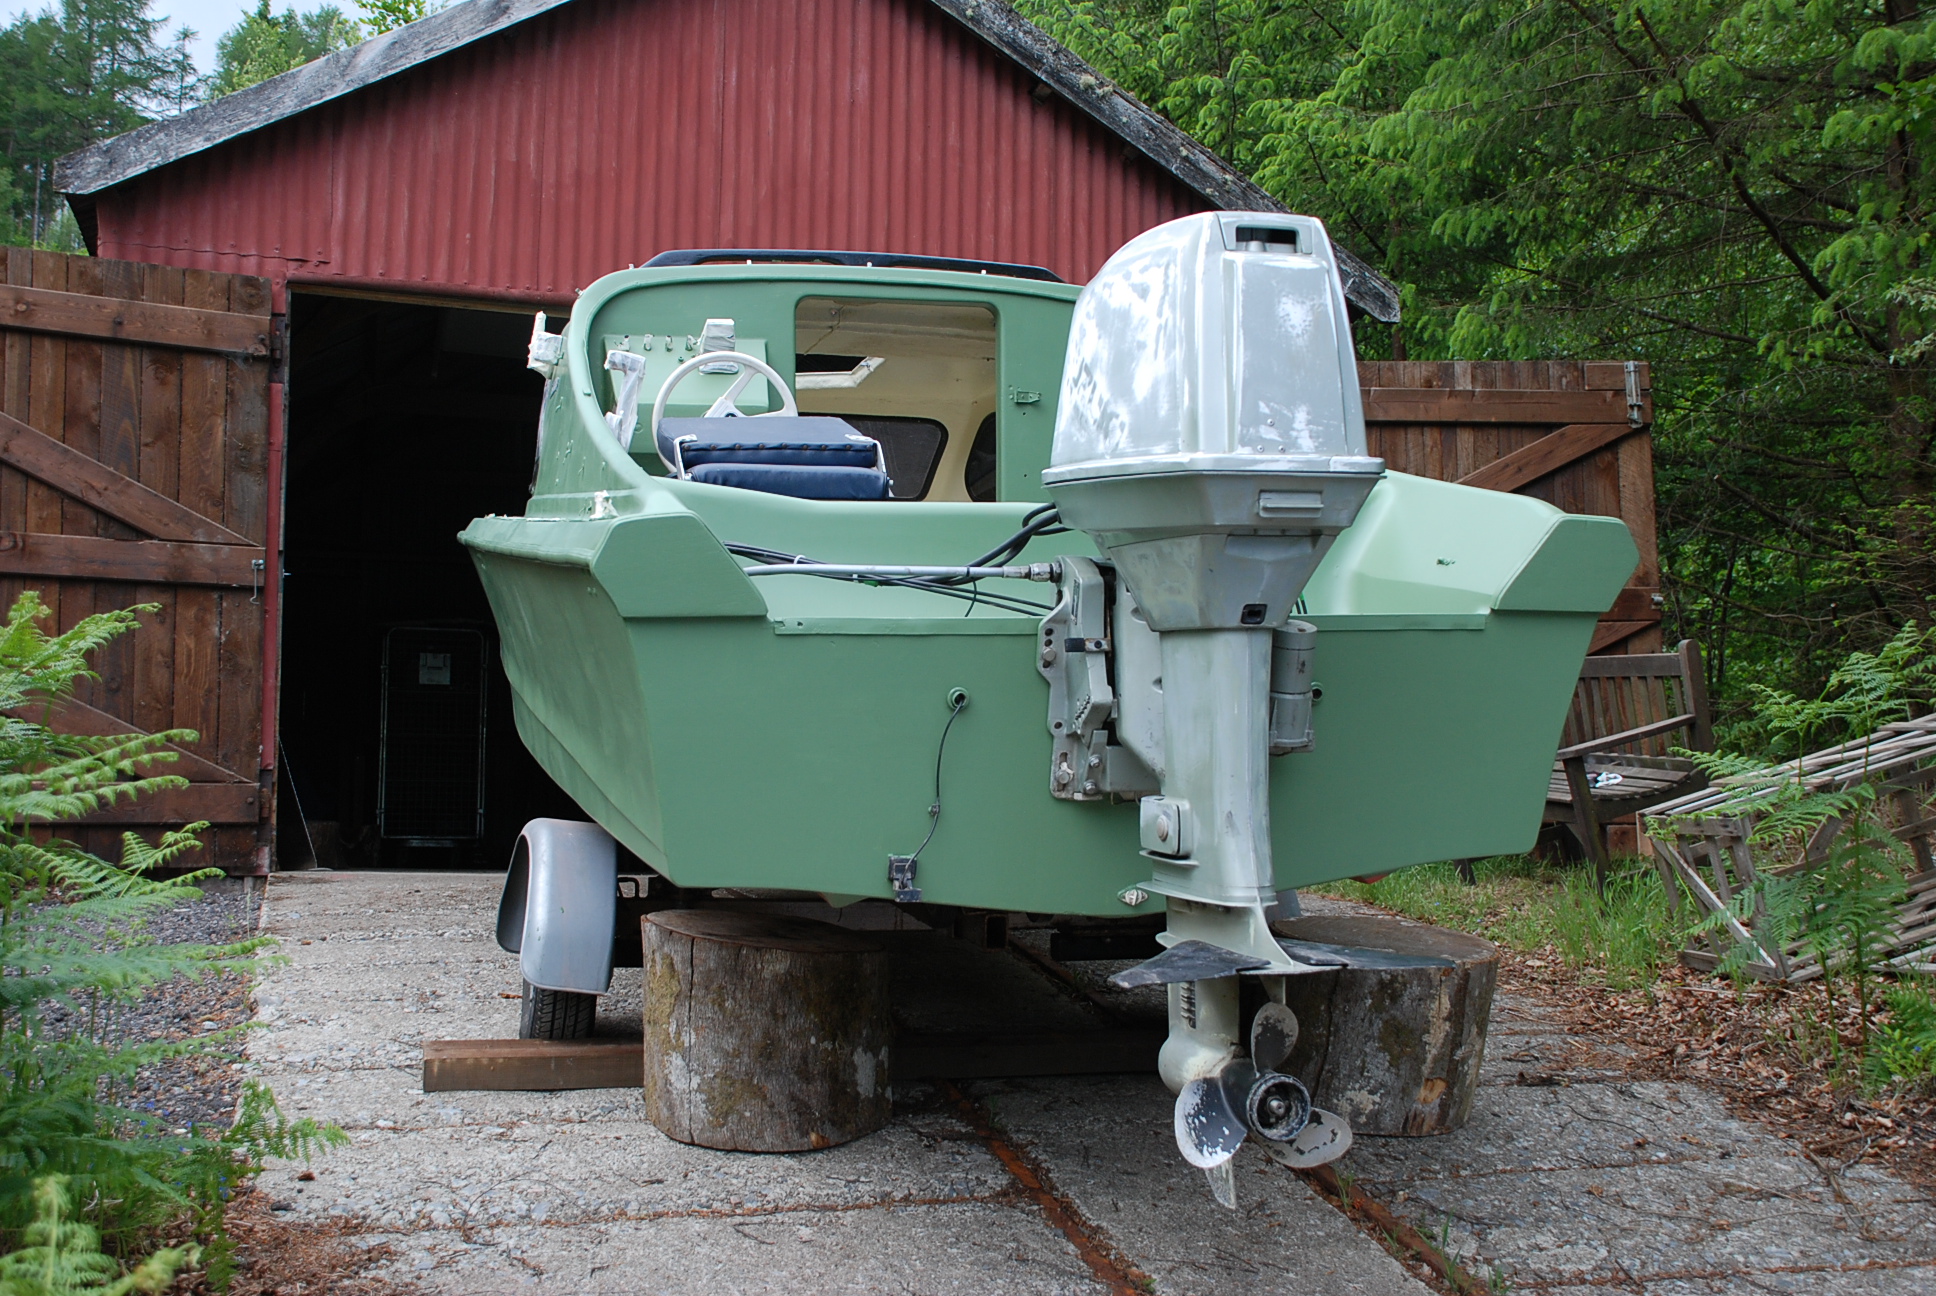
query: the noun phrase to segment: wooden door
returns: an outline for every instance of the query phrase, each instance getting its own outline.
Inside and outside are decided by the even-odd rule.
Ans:
[[[91,612],[156,603],[139,628],[96,655],[100,680],[84,682],[55,724],[72,732],[111,733],[183,728],[196,732],[172,770],[192,786],[102,811],[65,831],[108,859],[118,858],[120,834],[209,820],[202,859],[234,873],[266,872],[271,848],[273,738],[264,739],[265,627],[273,613],[267,548],[272,515],[269,468],[272,355],[276,336],[268,280],[19,249],[0,249],[0,344],[4,344],[4,388],[0,390],[0,598],[37,588],[63,631]]]
[[[1640,553],[1639,565],[1612,609],[1602,617],[1590,647],[1592,654],[1660,651],[1659,573],[1650,432],[1653,413],[1649,369],[1645,362],[1513,361],[1441,362],[1360,362],[1370,452],[1398,471],[1538,497],[1568,512],[1619,517],[1628,524]]]

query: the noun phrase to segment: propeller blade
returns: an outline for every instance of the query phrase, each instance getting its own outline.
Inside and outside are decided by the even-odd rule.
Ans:
[[[1174,1107],[1174,1130],[1180,1152],[1191,1165],[1208,1170],[1227,1163],[1234,1155],[1246,1136],[1247,1130],[1239,1114],[1230,1103],[1222,1086],[1214,1079],[1190,1081],[1179,1094]]]
[[[1310,1112],[1309,1121],[1296,1137],[1288,1142],[1263,1142],[1264,1149],[1275,1161],[1295,1169],[1311,1169],[1340,1159],[1352,1146],[1352,1135],[1348,1124],[1338,1115],[1313,1107]]]
[[[1236,1211],[1237,1205],[1233,1161],[1225,1160],[1218,1165],[1204,1169],[1204,1173],[1214,1199],[1227,1210]]]
[[[1250,1059],[1259,1072],[1277,1071],[1291,1054],[1299,1037],[1299,1023],[1294,1013],[1285,1005],[1269,1002],[1260,1009],[1253,1020],[1250,1036]]]

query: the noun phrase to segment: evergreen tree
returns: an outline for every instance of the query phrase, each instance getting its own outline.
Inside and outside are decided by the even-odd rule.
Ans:
[[[52,187],[52,164],[65,153],[133,128],[157,115],[178,110],[193,99],[196,77],[186,45],[193,33],[184,28],[165,44],[159,19],[149,16],[149,0],[61,0],[60,10],[24,16],[0,31],[0,162],[5,168],[0,186],[0,237],[9,242],[43,241],[63,224],[64,205]]]

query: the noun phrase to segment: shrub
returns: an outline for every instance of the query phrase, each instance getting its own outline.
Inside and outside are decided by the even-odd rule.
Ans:
[[[1936,1086],[1936,1000],[1927,984],[1906,982],[1886,990],[1881,998],[1887,1019],[1877,1024],[1870,1036],[1868,1052],[1863,1060],[1863,1080],[1870,1089],[1925,1087]]]
[[[73,843],[35,832],[35,823],[72,818],[114,801],[185,783],[180,777],[148,775],[149,766],[174,759],[167,745],[195,737],[188,731],[106,737],[66,735],[28,717],[88,678],[87,654],[135,626],[138,608],[89,616],[64,634],[49,637],[39,627],[49,613],[32,591],[20,595],[0,633],[0,1228],[43,1257],[78,1254],[103,1240],[114,1254],[131,1255],[155,1232],[187,1219],[202,1239],[211,1278],[224,1281],[232,1249],[223,1234],[223,1207],[236,1186],[269,1156],[303,1156],[342,1137],[340,1132],[283,1119],[266,1087],[248,1087],[228,1130],[174,1130],[115,1101],[141,1068],[234,1041],[235,1031],[136,1045],[104,1043],[93,1029],[102,1011],[164,981],[251,970],[262,939],[221,946],[162,945],[143,934],[144,916],[200,897],[196,882],[218,874],[215,869],[157,878],[198,847],[199,824],[151,843],[126,833],[119,865],[97,858]],[[85,1203],[86,1225],[63,1223],[70,1200]]]

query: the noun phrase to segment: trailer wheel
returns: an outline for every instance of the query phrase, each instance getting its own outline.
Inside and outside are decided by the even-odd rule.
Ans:
[[[543,989],[524,982],[518,1037],[526,1039],[567,1040],[587,1038],[593,1034],[598,996],[587,993]]]

